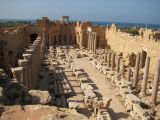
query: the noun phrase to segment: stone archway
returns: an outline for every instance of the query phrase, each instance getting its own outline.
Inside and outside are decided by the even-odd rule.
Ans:
[[[32,34],[30,34],[31,45],[34,41],[35,41],[38,36],[38,34],[34,33]]]

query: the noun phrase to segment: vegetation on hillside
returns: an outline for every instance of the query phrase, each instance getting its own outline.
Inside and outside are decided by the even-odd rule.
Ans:
[[[121,31],[124,32],[128,33],[134,36],[137,35],[139,35],[139,31],[138,33],[139,29],[140,28],[121,28]]]
[[[0,22],[0,27],[14,27],[27,24],[31,22],[27,21],[7,21],[5,22]]]

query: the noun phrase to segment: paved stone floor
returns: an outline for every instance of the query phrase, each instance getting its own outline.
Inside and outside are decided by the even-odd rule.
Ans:
[[[117,92],[115,88],[113,88],[113,87],[110,82],[110,81],[106,79],[106,76],[99,72],[99,71],[92,67],[91,62],[88,61],[88,59],[83,57],[84,58],[74,59],[75,64],[80,68],[84,69],[84,70],[88,75],[92,82],[95,83],[95,87],[98,95],[100,97],[111,97],[112,99],[109,112],[113,120],[116,120],[124,118],[127,119],[128,117],[128,115],[125,110],[124,105],[120,100],[120,98],[121,97],[117,96],[118,90]]]

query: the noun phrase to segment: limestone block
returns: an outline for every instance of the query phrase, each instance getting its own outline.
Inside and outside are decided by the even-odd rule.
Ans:
[[[29,93],[31,95],[31,99],[32,103],[37,104],[43,104],[44,105],[52,103],[52,98],[49,93],[48,91],[33,90],[32,90],[30,90]]]

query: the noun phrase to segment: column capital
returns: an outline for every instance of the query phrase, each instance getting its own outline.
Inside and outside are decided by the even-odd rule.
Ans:
[[[23,66],[23,67],[27,65],[28,61],[29,60],[23,59],[22,59],[18,60],[18,62],[19,66]]]
[[[23,68],[24,67],[17,67],[15,68],[11,68],[11,70],[13,74],[14,79],[18,81],[20,81]]]
[[[33,55],[29,54],[23,54],[24,59],[28,60],[29,62],[31,60],[31,56]]]

